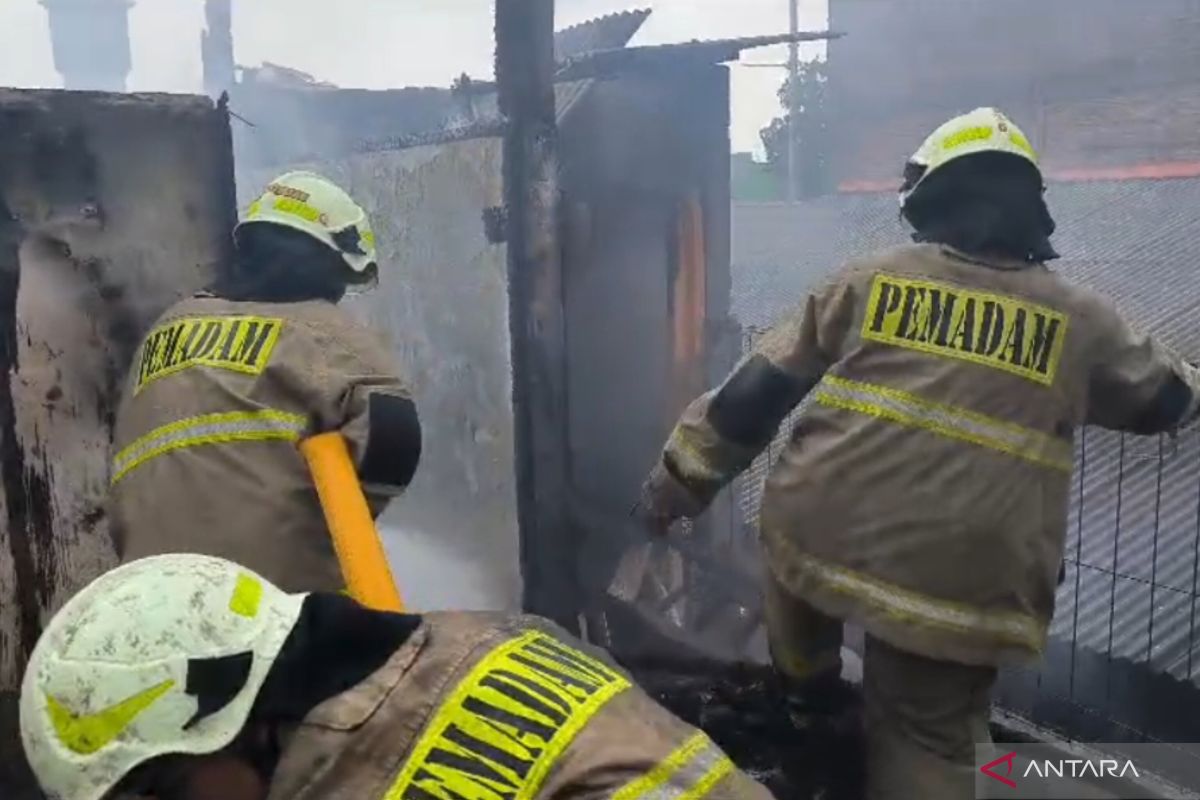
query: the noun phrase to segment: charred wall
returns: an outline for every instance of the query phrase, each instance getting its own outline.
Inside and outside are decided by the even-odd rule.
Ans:
[[[570,452],[574,505],[584,521],[579,533],[579,577],[589,591],[603,591],[624,538],[628,512],[681,407],[728,370],[729,246],[728,73],[722,66],[639,73],[592,85],[561,123],[564,206],[564,300],[566,312]]]
[[[208,280],[225,256],[233,210],[232,164],[227,119],[207,98],[0,90],[0,796],[20,797],[14,699],[25,660],[49,614],[82,585],[113,564],[115,557],[104,514],[111,426],[120,382],[143,332],[169,303]]]

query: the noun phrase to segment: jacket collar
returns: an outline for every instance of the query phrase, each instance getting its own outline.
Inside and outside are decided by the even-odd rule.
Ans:
[[[313,708],[306,716],[303,724],[344,731],[354,729],[365,723],[375,712],[409,670],[428,641],[428,624],[423,622],[385,664],[360,683],[348,690],[332,697]]]
[[[945,255],[953,260],[1005,271],[1018,271],[1041,265],[1035,262],[991,256],[981,256],[969,254],[945,244],[938,244],[938,248]]]

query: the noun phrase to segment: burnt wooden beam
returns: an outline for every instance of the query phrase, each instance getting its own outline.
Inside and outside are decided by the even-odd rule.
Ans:
[[[558,219],[558,152],[554,81],[554,0],[497,0],[495,23],[497,80],[500,110],[505,119],[503,167],[508,249],[518,505],[525,610],[551,618],[577,633],[580,602],[575,564],[576,545],[568,523],[567,500],[570,467],[567,440],[566,368],[563,282]]]

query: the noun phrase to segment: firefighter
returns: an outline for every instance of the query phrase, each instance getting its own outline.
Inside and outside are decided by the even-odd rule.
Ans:
[[[374,236],[366,214],[344,191],[317,174],[294,172],[278,177],[251,206],[235,231],[236,267],[213,287],[170,308],[148,333],[132,365],[117,418],[112,465],[110,514],[119,553],[124,561],[182,549],[230,558],[249,566],[287,590],[340,590],[343,582],[316,492],[297,441],[316,433],[339,431],[345,436],[375,514],[408,485],[421,457],[421,428],[411,395],[383,343],[336,306],[350,287],[374,286],[378,276]]]
[[[972,797],[975,743],[987,744],[990,695],[1000,665],[1034,660],[1044,649],[1064,545],[1075,430],[1086,424],[1143,434],[1173,431],[1194,420],[1200,383],[1195,368],[1127,324],[1108,300],[1056,276],[1045,264],[1058,256],[1048,239],[1054,230],[1036,154],[1019,128],[996,109],[982,108],[947,122],[928,138],[906,166],[900,197],[902,213],[914,230],[914,242],[850,263],[805,297],[797,309],[766,335],[722,384],[688,406],[643,489],[642,511],[660,532],[680,517],[695,517],[773,438],[782,421],[807,397],[788,442],[767,480],[759,520],[770,574],[766,591],[768,637],[777,669],[790,681],[798,710],[820,711],[829,694],[838,694],[843,621],[866,630],[863,691],[869,797],[934,799]]]
[[[512,614],[444,612],[420,616],[367,610],[343,594],[287,594],[253,572],[223,559],[191,554],[167,554],[122,565],[88,585],[53,618],[31,655],[21,690],[20,724],[25,751],[42,788],[59,800],[99,800],[125,794],[169,800],[298,800],[339,797],[361,800],[474,798],[478,800],[686,797],[713,800],[771,800],[771,793],[739,771],[713,742],[654,703],[607,656],[540,618]]]

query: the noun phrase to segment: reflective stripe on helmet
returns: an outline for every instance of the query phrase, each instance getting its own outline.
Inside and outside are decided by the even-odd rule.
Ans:
[[[343,190],[322,176],[309,172],[291,172],[277,178],[268,185],[262,195],[250,204],[238,228],[248,224],[277,224],[305,233],[333,249],[354,272],[361,273],[376,261],[375,238],[365,211]],[[342,246],[343,241],[350,241],[353,246]]]
[[[979,108],[969,113],[951,119],[929,135],[909,161],[906,170],[906,179],[899,196],[902,207],[916,188],[941,167],[959,158],[980,153],[1005,153],[1024,159],[1038,169],[1039,159],[1037,153],[1019,127],[998,110],[993,108]]]

